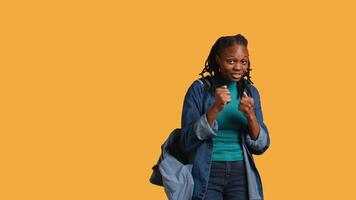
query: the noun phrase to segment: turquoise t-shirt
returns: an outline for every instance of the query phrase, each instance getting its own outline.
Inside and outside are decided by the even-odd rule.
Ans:
[[[234,161],[243,160],[243,157],[241,145],[241,138],[239,131],[240,127],[247,124],[247,119],[242,112],[240,112],[238,108],[240,102],[240,98],[238,95],[237,82],[235,82],[224,80],[225,83],[230,91],[231,95],[231,100],[225,107],[218,115],[216,119],[218,124],[218,130],[217,135],[212,137],[213,143],[213,150],[212,161]]]

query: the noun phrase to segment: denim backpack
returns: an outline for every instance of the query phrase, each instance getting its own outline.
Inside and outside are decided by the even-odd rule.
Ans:
[[[169,200],[184,200],[191,199],[193,194],[194,184],[192,174],[191,176],[192,164],[188,164],[188,157],[184,153],[180,147],[179,142],[180,144],[181,129],[176,127],[169,135],[165,142],[161,146],[161,153],[157,162],[152,168],[153,171],[150,180],[151,183],[156,185],[163,186],[166,194]],[[204,97],[204,101],[206,98],[207,92],[210,87],[209,78],[211,77],[203,77],[199,79],[200,83],[204,86],[205,90]]]

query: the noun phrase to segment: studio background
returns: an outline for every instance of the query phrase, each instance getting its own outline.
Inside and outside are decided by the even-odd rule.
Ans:
[[[180,126],[181,110],[185,93],[192,82],[198,78],[212,45],[220,36],[240,33],[248,39],[253,81],[260,92],[264,118],[270,132],[271,146],[262,156],[254,156],[262,178],[266,200],[333,199],[355,199],[354,184],[356,176],[355,151],[355,63],[355,4],[349,1],[241,1],[1,1],[0,6],[0,98],[0,199],[166,199],[163,188],[150,184],[151,167],[155,164],[160,152],[160,146],[172,129]]]

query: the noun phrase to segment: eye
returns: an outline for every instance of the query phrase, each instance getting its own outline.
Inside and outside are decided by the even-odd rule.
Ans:
[[[227,63],[230,64],[234,64],[235,61],[233,60],[227,60]]]
[[[247,60],[243,60],[242,59],[241,64],[245,65],[248,64]]]

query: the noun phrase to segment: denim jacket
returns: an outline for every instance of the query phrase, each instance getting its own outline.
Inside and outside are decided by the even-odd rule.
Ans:
[[[211,107],[215,100],[214,94],[212,90],[206,90],[201,79],[193,81],[186,94],[184,100],[181,120],[182,134],[180,140],[181,147],[186,154],[189,155],[189,162],[193,164],[192,173],[194,184],[193,198],[203,199],[207,190],[209,176],[212,159],[212,153],[213,147],[212,136],[217,134],[218,130],[218,124],[216,119],[211,126],[207,121],[206,114],[207,110]],[[257,139],[253,140],[250,136],[248,126],[243,126],[240,131],[242,135],[242,147],[247,176],[248,188],[249,200],[263,200],[263,194],[261,178],[254,162],[252,154],[258,155],[264,153],[270,145],[269,133],[267,128],[263,121],[260,98],[258,90],[251,84],[247,80],[243,79],[245,81],[247,94],[254,99],[254,109],[259,125],[259,133]]]

